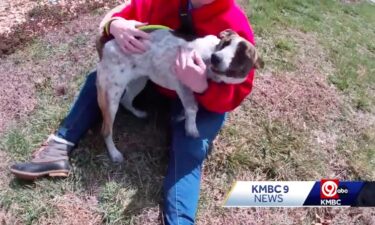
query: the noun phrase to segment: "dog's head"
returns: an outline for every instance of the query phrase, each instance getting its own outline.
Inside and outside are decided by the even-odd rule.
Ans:
[[[241,37],[235,32],[232,30],[228,29],[220,33],[219,38],[221,39],[215,50],[211,56],[211,66],[210,68],[214,73],[216,77],[215,78],[225,83],[230,83],[232,84],[241,83],[246,80],[246,78],[251,69],[256,68],[263,68],[264,64],[262,59],[259,56],[253,44]]]

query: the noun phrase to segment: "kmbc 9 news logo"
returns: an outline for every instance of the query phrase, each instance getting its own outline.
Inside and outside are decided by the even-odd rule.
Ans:
[[[320,191],[321,205],[341,205],[341,198],[348,194],[348,188],[339,186],[339,180],[337,179],[322,179],[320,183]]]

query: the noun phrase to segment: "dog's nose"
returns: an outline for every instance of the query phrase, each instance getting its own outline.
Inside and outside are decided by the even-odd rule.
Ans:
[[[215,65],[219,64],[222,60],[217,54],[212,54],[211,58],[211,62],[214,66]]]

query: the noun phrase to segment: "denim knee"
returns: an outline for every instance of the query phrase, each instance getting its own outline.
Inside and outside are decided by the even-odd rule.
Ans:
[[[183,136],[178,137],[174,138],[173,143],[173,149],[179,157],[182,157],[187,160],[193,160],[198,163],[202,163],[205,159],[207,156],[208,151],[209,147],[209,142],[207,139],[199,138],[194,138],[183,135]]]

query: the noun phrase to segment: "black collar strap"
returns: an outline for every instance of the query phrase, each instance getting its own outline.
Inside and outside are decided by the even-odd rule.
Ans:
[[[189,9],[190,4],[189,6],[191,0],[180,0],[179,13],[180,21],[181,25],[180,26],[177,30],[177,32],[190,35],[194,35],[195,33],[194,27],[193,25],[191,13]]]

